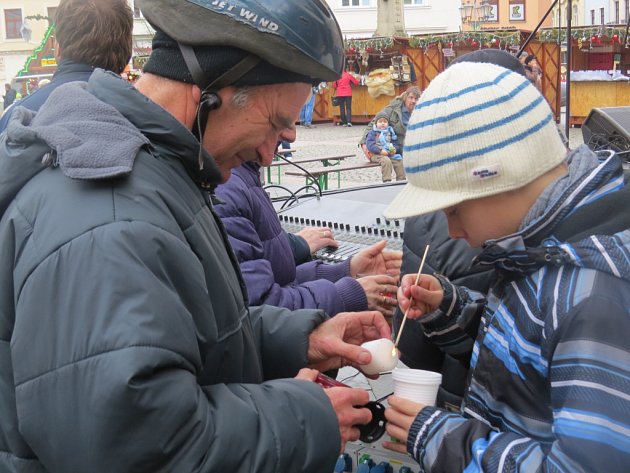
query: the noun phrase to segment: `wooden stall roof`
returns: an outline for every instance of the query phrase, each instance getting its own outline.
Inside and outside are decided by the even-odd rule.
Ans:
[[[499,29],[497,30],[467,31],[428,35],[419,35],[408,37],[378,37],[362,39],[346,39],[345,44],[346,56],[358,58],[367,53],[370,58],[388,56],[395,52],[406,55],[414,66],[417,81],[413,84],[401,84],[397,89],[398,94],[411,85],[416,85],[422,89],[426,88],[432,79],[446,68],[450,57],[456,57],[478,49],[487,48],[498,48],[516,52],[532,32],[515,29]],[[540,35],[529,43],[526,50],[536,56],[543,71],[542,84],[542,92],[549,103],[557,121],[560,117],[560,78],[561,69],[560,58],[561,48],[556,39],[546,39]],[[327,109],[327,97],[320,100],[319,117],[331,116]]]

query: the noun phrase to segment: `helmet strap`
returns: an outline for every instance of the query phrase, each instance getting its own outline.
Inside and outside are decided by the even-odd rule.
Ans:
[[[209,112],[221,106],[221,100],[217,93],[217,91],[227,86],[232,85],[239,79],[257,65],[262,59],[258,57],[250,54],[245,57],[235,65],[213,81],[208,84],[208,76],[202,69],[192,46],[186,44],[178,43],[182,55],[190,73],[195,83],[198,87],[202,88],[200,101],[197,108],[196,115],[193,127],[193,132],[200,144],[199,155],[199,169],[203,170],[202,138],[207,124]]]

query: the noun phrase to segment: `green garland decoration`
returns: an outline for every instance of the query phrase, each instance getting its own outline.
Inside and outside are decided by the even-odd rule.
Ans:
[[[484,47],[506,47],[520,44],[521,40],[521,36],[519,31],[462,31],[462,32],[442,34],[438,35],[425,35],[412,37],[409,42],[410,46],[425,49],[433,47],[437,47],[441,49],[445,47],[455,47],[459,45],[477,46]]]
[[[19,77],[27,74],[30,63],[37,58],[38,54],[42,51],[45,45],[49,38],[52,34],[54,30],[54,25],[50,25],[47,30],[41,43],[33,52],[27,59],[25,64],[23,68],[17,73],[17,77]]]
[[[585,42],[590,42],[592,37],[603,38],[612,38],[615,36],[620,41],[623,37],[625,33],[625,26],[592,25],[585,27],[576,27],[572,28],[571,37],[576,40],[581,40]],[[537,37],[540,41],[561,43],[566,42],[567,35],[565,28],[549,28],[547,29],[542,29],[538,32]]]
[[[370,50],[377,51],[385,49],[389,49],[393,47],[396,39],[392,37],[375,37],[377,38],[363,39],[344,39],[345,52],[356,52],[366,50],[369,52]]]
[[[425,35],[413,36],[405,39],[411,47],[425,49],[436,47],[440,49],[460,45],[487,47],[501,47],[505,48],[511,46],[519,45],[521,41],[521,35],[519,31],[513,30],[507,31],[467,31],[434,35]],[[398,38],[390,37],[388,38],[382,37],[381,38],[359,39],[345,39],[344,43],[346,54],[354,54],[365,50],[369,52],[373,51],[377,54],[383,50],[392,48],[396,42]]]
[[[47,16],[43,16],[39,14],[34,14],[36,15],[30,15],[25,17],[26,20],[45,20],[50,21],[51,19],[51,18]]]

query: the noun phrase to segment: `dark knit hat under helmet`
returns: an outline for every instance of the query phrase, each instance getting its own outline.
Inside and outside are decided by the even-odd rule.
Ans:
[[[158,30],[153,38],[151,55],[144,67],[145,72],[181,82],[193,84],[195,82],[185,62],[181,51],[176,41],[163,32]],[[199,64],[205,75],[207,84],[196,84],[203,89],[250,54],[238,48],[227,46],[195,46],[193,48]],[[257,65],[235,81],[232,85],[239,86],[253,86],[295,82],[314,83],[314,79],[304,75],[279,68],[261,60]]]

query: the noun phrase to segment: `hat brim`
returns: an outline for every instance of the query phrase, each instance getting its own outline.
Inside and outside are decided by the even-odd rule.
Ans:
[[[392,201],[383,214],[385,218],[392,219],[404,218],[429,213],[446,208],[464,201],[467,197],[455,192],[447,192],[437,191],[421,188],[408,183]]]

